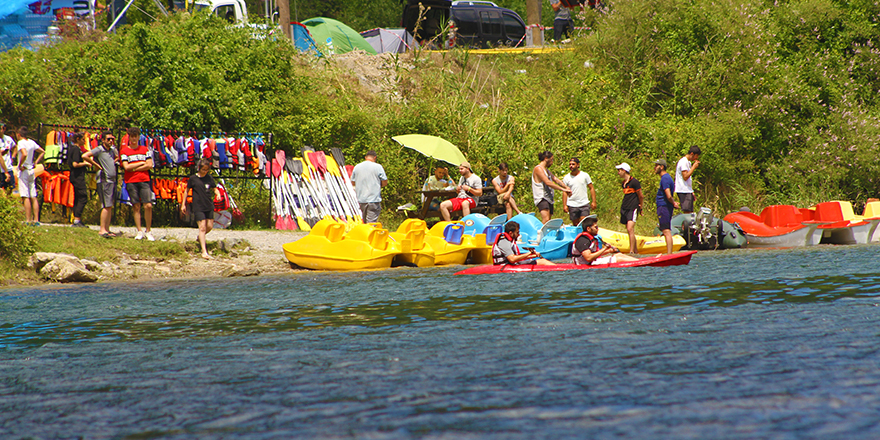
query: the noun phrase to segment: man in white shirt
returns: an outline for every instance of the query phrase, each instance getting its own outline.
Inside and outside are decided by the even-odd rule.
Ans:
[[[363,217],[363,223],[377,223],[381,210],[381,190],[389,183],[384,169],[381,165],[377,163],[377,153],[371,149],[365,155],[365,160],[354,167],[351,177],[352,182],[355,188],[356,195]]]
[[[447,221],[451,221],[451,212],[461,210],[463,216],[470,215],[470,209],[478,205],[473,197],[478,197],[482,195],[482,181],[479,176],[473,173],[469,162],[462,162],[459,167],[459,171],[461,175],[459,183],[456,187],[458,193],[456,198],[442,202],[440,205],[440,210],[443,220]]]
[[[576,226],[586,217],[590,215],[592,210],[597,208],[596,193],[591,179],[588,173],[580,171],[580,159],[575,157],[570,159],[569,164],[570,173],[563,177],[563,183],[571,189],[571,196],[564,192],[563,195],[564,212],[568,213],[573,225]]]
[[[698,167],[700,163],[699,158],[702,150],[697,146],[691,146],[687,154],[678,161],[675,171],[675,190],[680,202],[683,213],[694,213],[694,204],[695,198],[692,186],[692,175]]]
[[[19,170],[18,190],[24,206],[26,222],[28,225],[39,226],[39,208],[38,194],[36,189],[35,174],[35,166],[42,161],[44,154],[44,149],[29,137],[29,128],[22,126],[17,133],[18,142],[17,146],[18,150],[18,159],[17,166]]]

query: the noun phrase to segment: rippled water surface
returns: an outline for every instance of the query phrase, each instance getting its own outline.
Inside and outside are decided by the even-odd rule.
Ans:
[[[452,276],[456,268],[407,269],[339,274],[311,272],[272,277],[52,287],[0,292],[0,438],[623,438],[632,439],[801,438],[880,439],[880,245],[768,251],[748,250],[698,253],[689,266],[467,276]]]

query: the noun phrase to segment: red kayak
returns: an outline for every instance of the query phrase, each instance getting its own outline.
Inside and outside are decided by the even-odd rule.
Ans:
[[[499,273],[535,272],[546,271],[559,271],[593,269],[616,267],[633,267],[652,266],[657,267],[683,265],[688,265],[692,256],[698,251],[687,251],[678,253],[661,255],[653,257],[640,258],[638,261],[628,261],[616,263],[587,265],[561,264],[550,266],[528,265],[482,265],[469,268],[456,273],[456,275],[492,274]]]

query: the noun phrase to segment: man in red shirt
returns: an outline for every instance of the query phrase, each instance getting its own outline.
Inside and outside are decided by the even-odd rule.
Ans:
[[[133,209],[133,215],[137,231],[136,240],[140,240],[146,238],[150,241],[156,241],[151,233],[152,205],[155,198],[152,190],[149,171],[153,166],[153,160],[151,151],[147,146],[140,143],[140,130],[134,127],[127,129],[127,142],[124,138],[120,151],[120,159],[124,172],[123,180],[127,189]],[[141,227],[141,206],[143,206],[143,215],[145,222],[145,232]]]

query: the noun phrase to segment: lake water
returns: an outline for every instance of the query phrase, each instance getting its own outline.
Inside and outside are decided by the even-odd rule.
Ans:
[[[460,267],[344,273],[299,273],[269,277],[65,286],[0,291],[0,438],[205,438],[534,439],[538,438],[649,439],[877,439],[880,433],[880,245],[796,249],[701,252],[687,266],[451,277]]]

